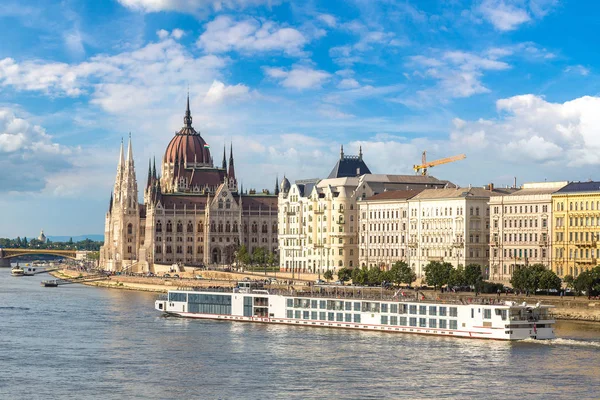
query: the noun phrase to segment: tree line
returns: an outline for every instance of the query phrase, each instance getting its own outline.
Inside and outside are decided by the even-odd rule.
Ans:
[[[71,250],[78,249],[76,250],[98,251],[104,242],[102,241],[94,241],[87,239],[80,241],[74,242],[72,238],[65,242],[55,242],[48,240],[44,243],[34,238],[29,240],[25,237],[23,238],[17,237],[16,239],[0,238],[0,248],[11,248],[34,249],[63,250]]]

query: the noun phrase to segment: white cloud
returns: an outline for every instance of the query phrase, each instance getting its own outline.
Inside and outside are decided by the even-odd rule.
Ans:
[[[225,9],[235,10],[241,8],[245,8],[263,6],[271,6],[281,3],[277,0],[117,0],[124,6],[131,9],[147,13],[167,11],[174,11],[195,14],[199,12],[212,10],[217,11]]]
[[[249,89],[247,86],[240,84],[227,86],[223,82],[215,80],[212,84],[207,92],[205,97],[204,102],[208,104],[216,104],[228,100],[242,99],[249,96]]]
[[[80,57],[85,55],[85,50],[83,42],[83,38],[81,32],[77,29],[71,31],[64,34],[64,39],[67,49],[71,54],[75,56]]]
[[[197,45],[209,53],[222,53],[232,51],[238,51],[244,53],[267,52],[283,52],[289,55],[303,55],[302,49],[308,40],[301,32],[293,28],[282,27],[271,21],[260,21],[256,19],[248,19],[237,21],[229,16],[220,16],[206,24],[205,32],[198,38]]]
[[[319,14],[317,18],[321,21],[325,23],[328,27],[332,27],[330,28],[336,27],[337,23],[336,17],[332,15],[328,14]]]
[[[180,39],[185,35],[184,31],[178,28],[177,28],[175,29],[174,29],[170,32],[164,29],[161,29],[156,32],[160,40],[163,40],[168,38],[171,37],[176,40]]]
[[[582,65],[572,65],[574,66],[570,66],[566,67],[564,71],[567,73],[574,73],[579,74],[583,76],[585,76],[589,75],[590,71],[590,69],[585,67]]]
[[[562,103],[551,103],[538,96],[527,94],[499,100],[496,108],[501,112],[499,120],[455,121],[451,139],[467,147],[486,152],[485,148],[500,152],[499,157],[510,161],[531,162],[557,162],[567,166],[600,165],[600,115],[596,112],[600,106],[600,98],[587,96]]]
[[[355,79],[351,78],[345,78],[340,81],[337,86],[340,89],[352,89],[360,87],[360,85]]]
[[[347,113],[342,112],[342,111],[337,108],[330,105],[324,105],[318,109],[319,114],[320,114],[325,117],[335,119],[345,119],[354,117],[354,115]]]
[[[484,0],[479,7],[478,10],[488,22],[489,22],[497,29],[501,31],[510,31],[518,28],[518,26],[531,20],[531,18],[526,10],[515,5],[509,0]]]
[[[295,66],[289,71],[279,68],[272,68],[270,67],[264,68],[266,75],[272,78],[280,80],[282,86],[301,90],[321,87],[332,75],[322,70],[316,70],[303,66]]]

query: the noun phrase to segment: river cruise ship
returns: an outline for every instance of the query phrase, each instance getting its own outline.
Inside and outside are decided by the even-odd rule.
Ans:
[[[496,299],[481,299],[477,302],[464,301],[456,303],[418,299],[414,296],[404,297],[400,291],[391,296],[363,290],[348,290],[344,288],[314,288],[309,292],[266,290],[252,282],[240,282],[236,288],[191,289],[171,290],[165,295],[161,295],[155,303],[156,310],[174,316],[191,318],[268,323],[301,326],[370,330],[403,333],[410,333],[454,337],[503,340],[554,339],[554,319],[550,312],[551,305],[533,305],[508,301],[493,303]]]

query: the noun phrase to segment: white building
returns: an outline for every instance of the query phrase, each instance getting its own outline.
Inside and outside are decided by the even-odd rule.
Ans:
[[[568,184],[568,182],[542,182],[540,183],[525,183],[521,189],[509,195],[501,196],[491,196],[489,203],[491,213],[490,268],[490,279],[498,281],[509,281],[516,266],[540,263],[550,267],[552,260],[552,194]]]
[[[364,267],[377,267],[387,270],[397,261],[403,261],[408,262],[409,212],[408,200],[418,194],[422,190],[397,190],[380,193],[359,202],[359,266]]]
[[[488,203],[491,195],[501,195],[508,192],[502,189],[494,189],[492,185],[488,188],[478,188],[474,187],[437,189],[427,189],[408,200],[409,208],[409,247],[408,262],[419,277],[423,276],[423,268],[431,261],[449,262],[454,266],[462,265],[477,264],[484,266],[484,275],[487,275],[487,269],[489,257],[489,231],[490,215]]]
[[[342,267],[352,268],[358,265],[358,200],[389,190],[438,187],[444,187],[450,184],[430,176],[398,175],[383,175],[371,174],[362,157],[362,150],[357,157],[344,155],[342,148],[340,158],[327,179],[320,179],[298,181],[292,185],[284,176],[278,201],[278,234],[280,254],[280,268],[285,271],[321,273],[328,270],[336,270]]]

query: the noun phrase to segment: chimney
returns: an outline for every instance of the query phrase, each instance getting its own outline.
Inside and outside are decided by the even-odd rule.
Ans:
[[[489,185],[489,190],[492,191],[494,190],[494,185],[495,184],[491,183]]]
[[[513,188],[516,188],[517,186],[517,177],[514,177],[514,183]]]

